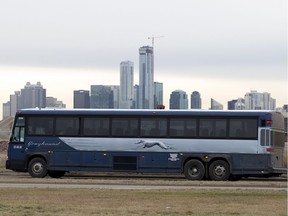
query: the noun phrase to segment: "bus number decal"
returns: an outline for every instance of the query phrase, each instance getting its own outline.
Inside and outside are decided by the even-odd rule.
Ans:
[[[169,161],[173,161],[174,162],[179,160],[178,154],[170,154],[170,158],[168,158]]]

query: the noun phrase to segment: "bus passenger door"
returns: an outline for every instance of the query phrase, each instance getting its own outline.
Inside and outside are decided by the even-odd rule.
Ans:
[[[9,144],[8,149],[8,157],[9,161],[13,162],[14,166],[16,166],[20,169],[24,169],[25,167],[25,121],[24,117],[18,117],[16,120],[16,121]]]

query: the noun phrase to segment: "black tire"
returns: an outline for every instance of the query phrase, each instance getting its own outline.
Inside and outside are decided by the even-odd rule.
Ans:
[[[190,159],[184,166],[184,174],[187,179],[192,180],[202,180],[204,178],[205,174],[205,168],[202,162],[196,159]]]
[[[34,158],[29,162],[28,169],[29,174],[34,178],[44,178],[47,174],[47,164],[45,160],[41,158]]]
[[[210,180],[221,181],[227,181],[230,176],[230,170],[229,165],[226,161],[220,160],[215,160],[217,161],[212,162],[210,166],[209,167],[209,177],[212,179]]]
[[[48,175],[52,178],[60,178],[64,176],[65,175],[65,171],[48,171]]]

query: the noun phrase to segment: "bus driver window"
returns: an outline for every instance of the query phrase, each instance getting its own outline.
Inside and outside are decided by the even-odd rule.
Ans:
[[[24,135],[25,123],[25,119],[22,117],[18,117],[16,121],[16,123],[12,136],[11,141],[16,142],[24,142]]]

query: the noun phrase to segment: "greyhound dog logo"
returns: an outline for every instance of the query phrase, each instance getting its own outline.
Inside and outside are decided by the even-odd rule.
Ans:
[[[149,140],[139,140],[139,141],[134,144],[141,144],[142,146],[142,148],[150,148],[156,146],[160,147],[161,148],[167,150],[172,148],[167,146],[162,142],[161,141]]]

